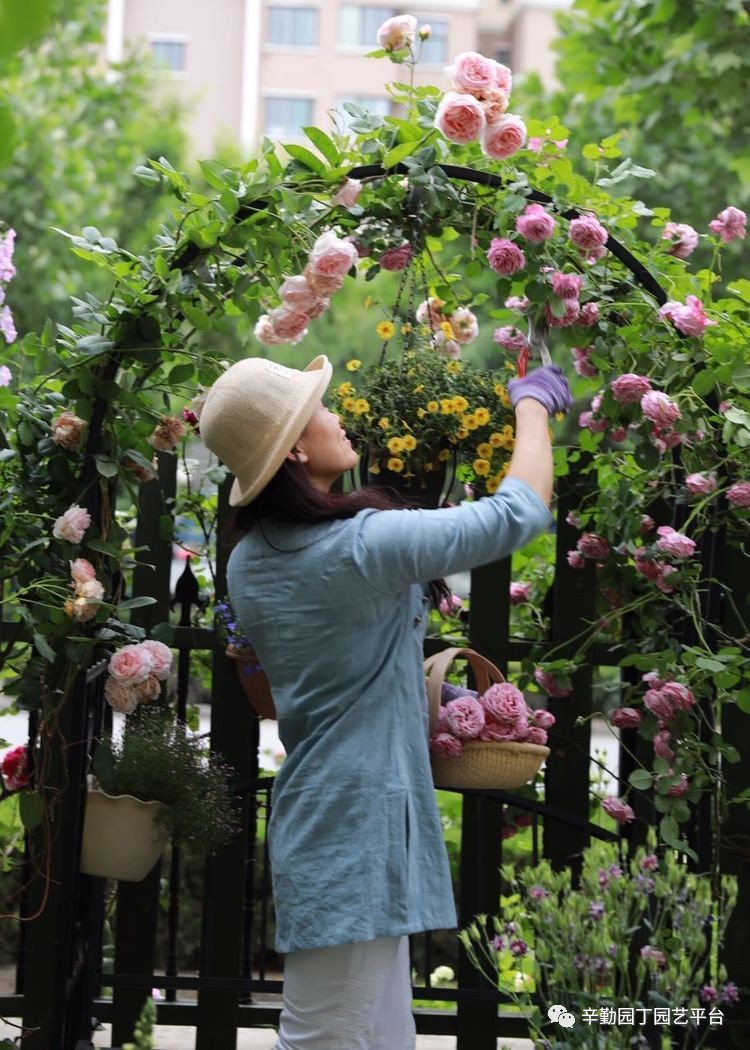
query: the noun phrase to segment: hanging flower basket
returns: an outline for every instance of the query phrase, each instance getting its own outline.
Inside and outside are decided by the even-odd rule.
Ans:
[[[533,779],[550,752],[549,747],[520,741],[464,740],[460,756],[452,757],[431,752],[434,786],[444,788],[500,789],[509,790],[520,787]],[[471,649],[448,648],[428,658],[424,663],[429,709],[431,738],[437,730],[442,691],[448,669],[456,658],[463,657],[468,661],[474,673],[478,690],[483,694],[492,684],[505,682],[501,673],[490,661]]]
[[[160,813],[168,807],[157,801],[145,802],[130,795],[111,796],[99,790],[90,790],[87,795],[80,865],[80,870],[84,874],[135,882],[143,880],[151,871],[167,845],[170,833],[157,819]]]
[[[367,445],[365,455],[367,484],[392,488],[423,509],[435,509],[441,506],[443,498],[450,492],[455,477],[456,455],[453,450],[446,456],[441,456],[439,449],[428,459],[428,463],[415,473],[396,473],[388,468],[390,454]]]

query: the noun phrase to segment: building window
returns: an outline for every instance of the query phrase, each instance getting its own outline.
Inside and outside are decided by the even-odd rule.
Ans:
[[[268,44],[297,47],[314,47],[318,45],[318,8],[299,6],[271,6],[268,10],[268,19],[267,40]]]
[[[431,34],[422,44],[420,61],[430,64],[441,64],[448,60],[448,22],[430,20]]]
[[[171,72],[184,72],[186,68],[186,42],[182,40],[164,37],[164,38],[151,39],[150,44],[153,56],[161,67]]]
[[[371,114],[379,116],[389,116],[392,111],[392,103],[388,97],[380,96],[365,96],[343,95],[337,97],[336,107],[337,111],[337,123],[343,134],[349,131],[352,123],[356,121],[356,117],[348,113],[343,107],[344,103],[351,103],[365,110]]]
[[[313,123],[314,101],[310,98],[286,97],[266,97],[265,134],[271,138],[277,138],[287,136],[299,137],[304,126],[308,126]]]
[[[339,8],[339,44],[372,48],[377,47],[377,32],[381,24],[389,18],[394,16],[395,12],[393,8],[365,6],[346,3],[342,3]]]

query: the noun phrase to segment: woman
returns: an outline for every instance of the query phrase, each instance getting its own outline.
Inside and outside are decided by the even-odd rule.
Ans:
[[[505,557],[551,525],[552,458],[547,418],[570,407],[570,391],[559,368],[543,368],[508,385],[516,417],[516,441],[506,480],[494,496],[440,511],[396,509],[380,489],[333,495],[331,486],[358,458],[335,415],[321,404],[332,371],[323,355],[299,372],[256,357],[233,364],[210,389],[201,417],[201,438],[236,475],[229,502],[238,508],[237,525],[245,534],[229,556],[229,599],[271,682],[286,758],[276,778],[268,834],[274,884],[277,950],[286,954],[283,1008],[277,1050],[414,1050],[416,1029],[412,1018],[408,934],[457,925],[450,874],[430,772],[422,645],[427,616],[425,582]]]

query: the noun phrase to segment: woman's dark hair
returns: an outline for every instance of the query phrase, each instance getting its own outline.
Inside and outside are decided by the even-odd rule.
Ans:
[[[416,504],[401,496],[396,490],[372,486],[349,492],[325,491],[313,485],[304,466],[292,460],[285,460],[282,466],[258,496],[249,504],[236,509],[227,531],[227,541],[232,546],[250,530],[264,520],[293,524],[308,524],[352,518],[361,510],[370,508],[380,510],[416,508]],[[443,578],[430,581],[429,588],[432,603],[436,609],[443,599],[450,599],[451,593]]]

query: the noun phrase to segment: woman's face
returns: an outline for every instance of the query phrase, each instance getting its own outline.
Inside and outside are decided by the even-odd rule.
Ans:
[[[321,402],[316,409],[302,434],[297,441],[290,457],[304,463],[311,481],[316,487],[328,491],[337,478],[357,464],[359,458],[340,423],[338,415],[326,408]]]

